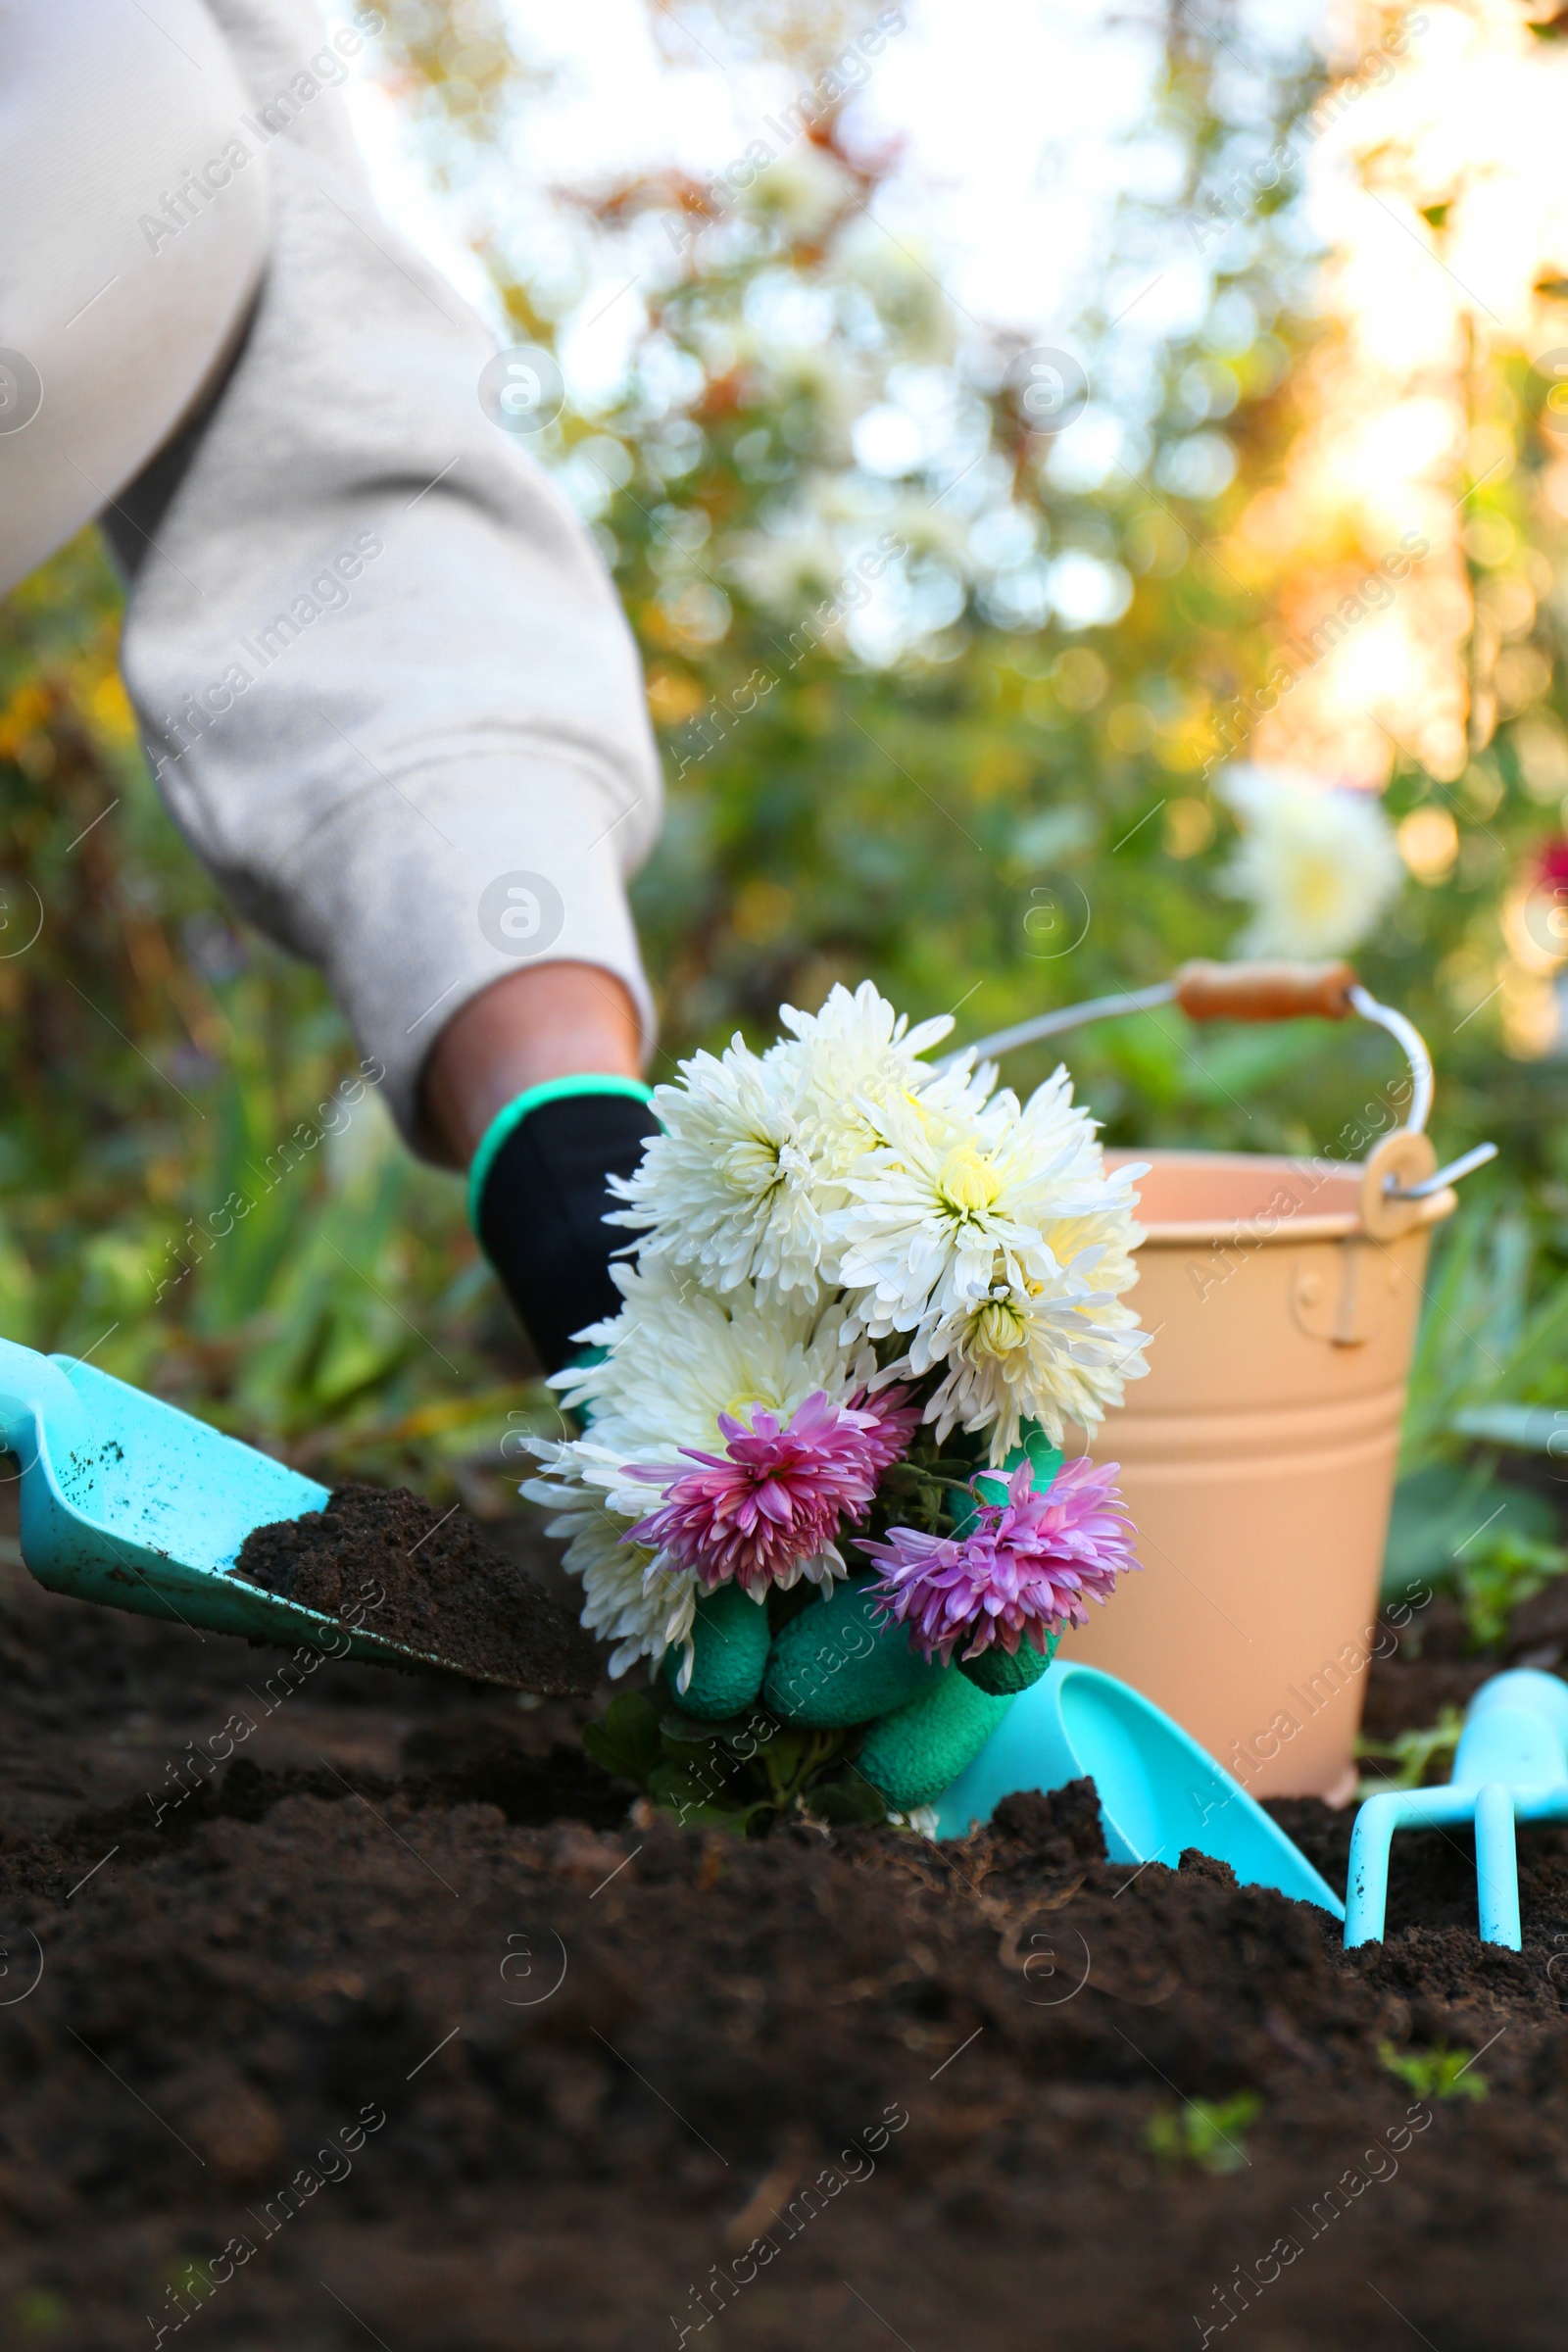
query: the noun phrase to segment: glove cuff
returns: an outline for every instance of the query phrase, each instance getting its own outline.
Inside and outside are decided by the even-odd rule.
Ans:
[[[503,1146],[531,1111],[550,1103],[580,1097],[622,1097],[646,1105],[652,1101],[652,1089],[640,1080],[612,1074],[574,1073],[548,1080],[522,1092],[500,1110],[487,1127],[474,1152],[467,1178],[467,1210],[470,1227],[481,1241],[481,1206],[488,1178]]]
[[[604,1219],[617,1204],[608,1183],[611,1175],[630,1176],[657,1127],[646,1088],[634,1080],[578,1075],[530,1090],[506,1107],[482,1139],[470,1181],[470,1214],[477,1238],[532,1342],[545,1373],[561,1370],[571,1358],[579,1331],[617,1312],[622,1299],[611,1274],[611,1259],[624,1238]]]

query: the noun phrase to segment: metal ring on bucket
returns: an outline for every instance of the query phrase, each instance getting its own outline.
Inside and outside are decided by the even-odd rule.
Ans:
[[[1429,1136],[1405,1128],[1385,1136],[1369,1154],[1362,1171],[1359,1196],[1359,1215],[1364,1232],[1375,1241],[1392,1242],[1447,1210],[1437,1208],[1436,1203],[1446,1200],[1451,1207],[1453,1196],[1441,1194],[1430,1200],[1410,1200],[1392,1197],[1389,1186],[1413,1186],[1434,1174],[1438,1157]]]

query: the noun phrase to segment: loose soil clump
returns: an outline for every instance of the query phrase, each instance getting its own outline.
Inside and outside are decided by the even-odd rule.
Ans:
[[[1568,1831],[1522,1832],[1523,1953],[1480,1946],[1469,1838],[1396,1839],[1387,1943],[1346,1954],[1335,1923],[1190,1855],[1177,1871],[1108,1865],[1089,1786],[1007,1800],[985,1832],[940,1847],[896,1830],[788,1827],[753,1841],[655,1816],[582,1752],[583,1701],[526,1700],[330,1662],[291,1684],[250,1648],[65,1600],[0,1569],[0,2343],[97,2352],[142,2342],[228,2351],[631,2352],[662,2343],[761,2352],[904,2343],[913,2352],[1161,2352],[1207,2341],[1263,2352],[1558,2351],[1568,2277],[1561,2210],[1568,2180]],[[1341,1886],[1350,1817],[1299,1800],[1277,1813]],[[1392,1732],[1439,1661],[1378,1662],[1378,1721]]]
[[[594,1689],[601,1667],[595,1646],[568,1610],[492,1546],[460,1508],[441,1514],[408,1490],[347,1484],[336,1489],[323,1510],[253,1530],[239,1552],[233,1575],[263,1590],[384,1636],[474,1678],[547,1695],[582,1694]]]

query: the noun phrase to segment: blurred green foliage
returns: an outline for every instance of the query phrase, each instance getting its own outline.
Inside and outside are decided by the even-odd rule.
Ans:
[[[670,174],[583,196],[584,231],[644,255],[645,319],[620,392],[594,409],[568,407],[542,451],[596,534],[642,645],[670,785],[668,823],[635,897],[664,1019],[659,1075],[695,1044],[772,1034],[777,1006],[870,974],[913,1018],[954,1007],[963,1037],[1226,952],[1242,917],[1218,886],[1235,829],[1209,786],[1216,708],[1264,674],[1270,616],[1212,552],[1215,537],[1279,467],[1300,421],[1298,361],[1320,331],[1290,183],[1269,192],[1225,243],[1190,328],[1136,347],[1105,314],[1075,326],[1109,456],[1097,469],[1037,425],[1007,338],[986,339],[950,305],[925,259],[868,221],[882,171],[826,123],[721,219]],[[0,607],[0,1331],[142,1380],[318,1467],[463,1482],[471,1500],[493,1500],[509,1436],[554,1420],[464,1226],[458,1186],[406,1157],[369,1088],[344,1124],[329,1109],[355,1059],[318,981],[235,926],[155,798],[114,666],[119,592],[89,533]],[[1405,892],[1361,959],[1368,984],[1426,1028],[1439,1065],[1439,1149],[1493,1135],[1505,1152],[1444,1248],[1416,1383],[1411,1467],[1455,1455],[1454,1410],[1479,1398],[1557,1401],[1568,1376],[1568,1061],[1509,1059],[1474,975],[1498,963],[1503,896],[1556,824],[1506,731],[1443,786],[1400,760],[1388,799],[1395,818],[1430,801],[1453,811],[1461,841],[1449,874]],[[1170,1011],[1110,1023],[1069,1043],[1069,1063],[1111,1140],[1299,1151],[1324,1147],[1394,1070],[1387,1039],[1327,1024],[1201,1033]],[[564,302],[532,277],[495,161],[538,78],[498,8],[402,0],[381,48],[437,187],[450,191],[515,339],[550,340]],[[1308,61],[1254,60],[1247,122],[1217,86],[1248,34],[1231,20],[1203,34],[1184,11],[1170,34],[1158,130],[1185,158],[1177,198],[1124,206],[1103,284],[1167,253],[1200,188],[1298,118],[1318,87]],[[1483,393],[1505,421],[1517,462],[1474,485],[1473,510],[1530,551],[1540,388],[1499,375]],[[1555,601],[1539,600],[1540,711],[1564,710]],[[1044,1050],[1008,1065],[1022,1087],[1052,1066]]]
[[[1254,2090],[1241,2090],[1224,2101],[1185,2100],[1181,2108],[1161,2108],[1151,2118],[1145,2132],[1145,2145],[1162,2164],[1173,2167],[1192,2164],[1211,2175],[1226,2176],[1249,2166],[1245,2135],[1262,2114],[1262,2099]]]
[[[1378,2045],[1381,2064],[1422,2100],[1463,2098],[1481,2102],[1490,2090],[1485,2078],[1473,2071],[1476,2053],[1441,2042],[1426,2049],[1401,2053],[1387,2039]]]
[[[26,1344],[88,1355],[308,1464],[442,1480],[472,1461],[475,1499],[508,1433],[555,1417],[539,1399],[463,1226],[456,1183],[416,1165],[400,1148],[317,977],[235,928],[155,796],[114,664],[120,595],[90,534],[18,590],[0,612],[0,1067],[8,1111],[0,1137],[0,1332]]]
[[[1441,1708],[1438,1721],[1432,1726],[1407,1729],[1388,1742],[1360,1740],[1357,1748],[1358,1757],[1377,1759],[1394,1768],[1361,1780],[1356,1789],[1358,1800],[1380,1792],[1407,1790],[1448,1779],[1463,1727],[1462,1711],[1450,1704]]]

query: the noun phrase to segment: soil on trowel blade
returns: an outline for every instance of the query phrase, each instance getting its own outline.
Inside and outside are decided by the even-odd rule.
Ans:
[[[596,1647],[565,1608],[487,1543],[460,1508],[441,1514],[410,1491],[347,1484],[335,1490],[323,1510],[253,1530],[241,1548],[232,1574],[250,1584],[439,1659],[457,1671],[517,1690],[557,1695],[586,1692],[600,1673]]]

